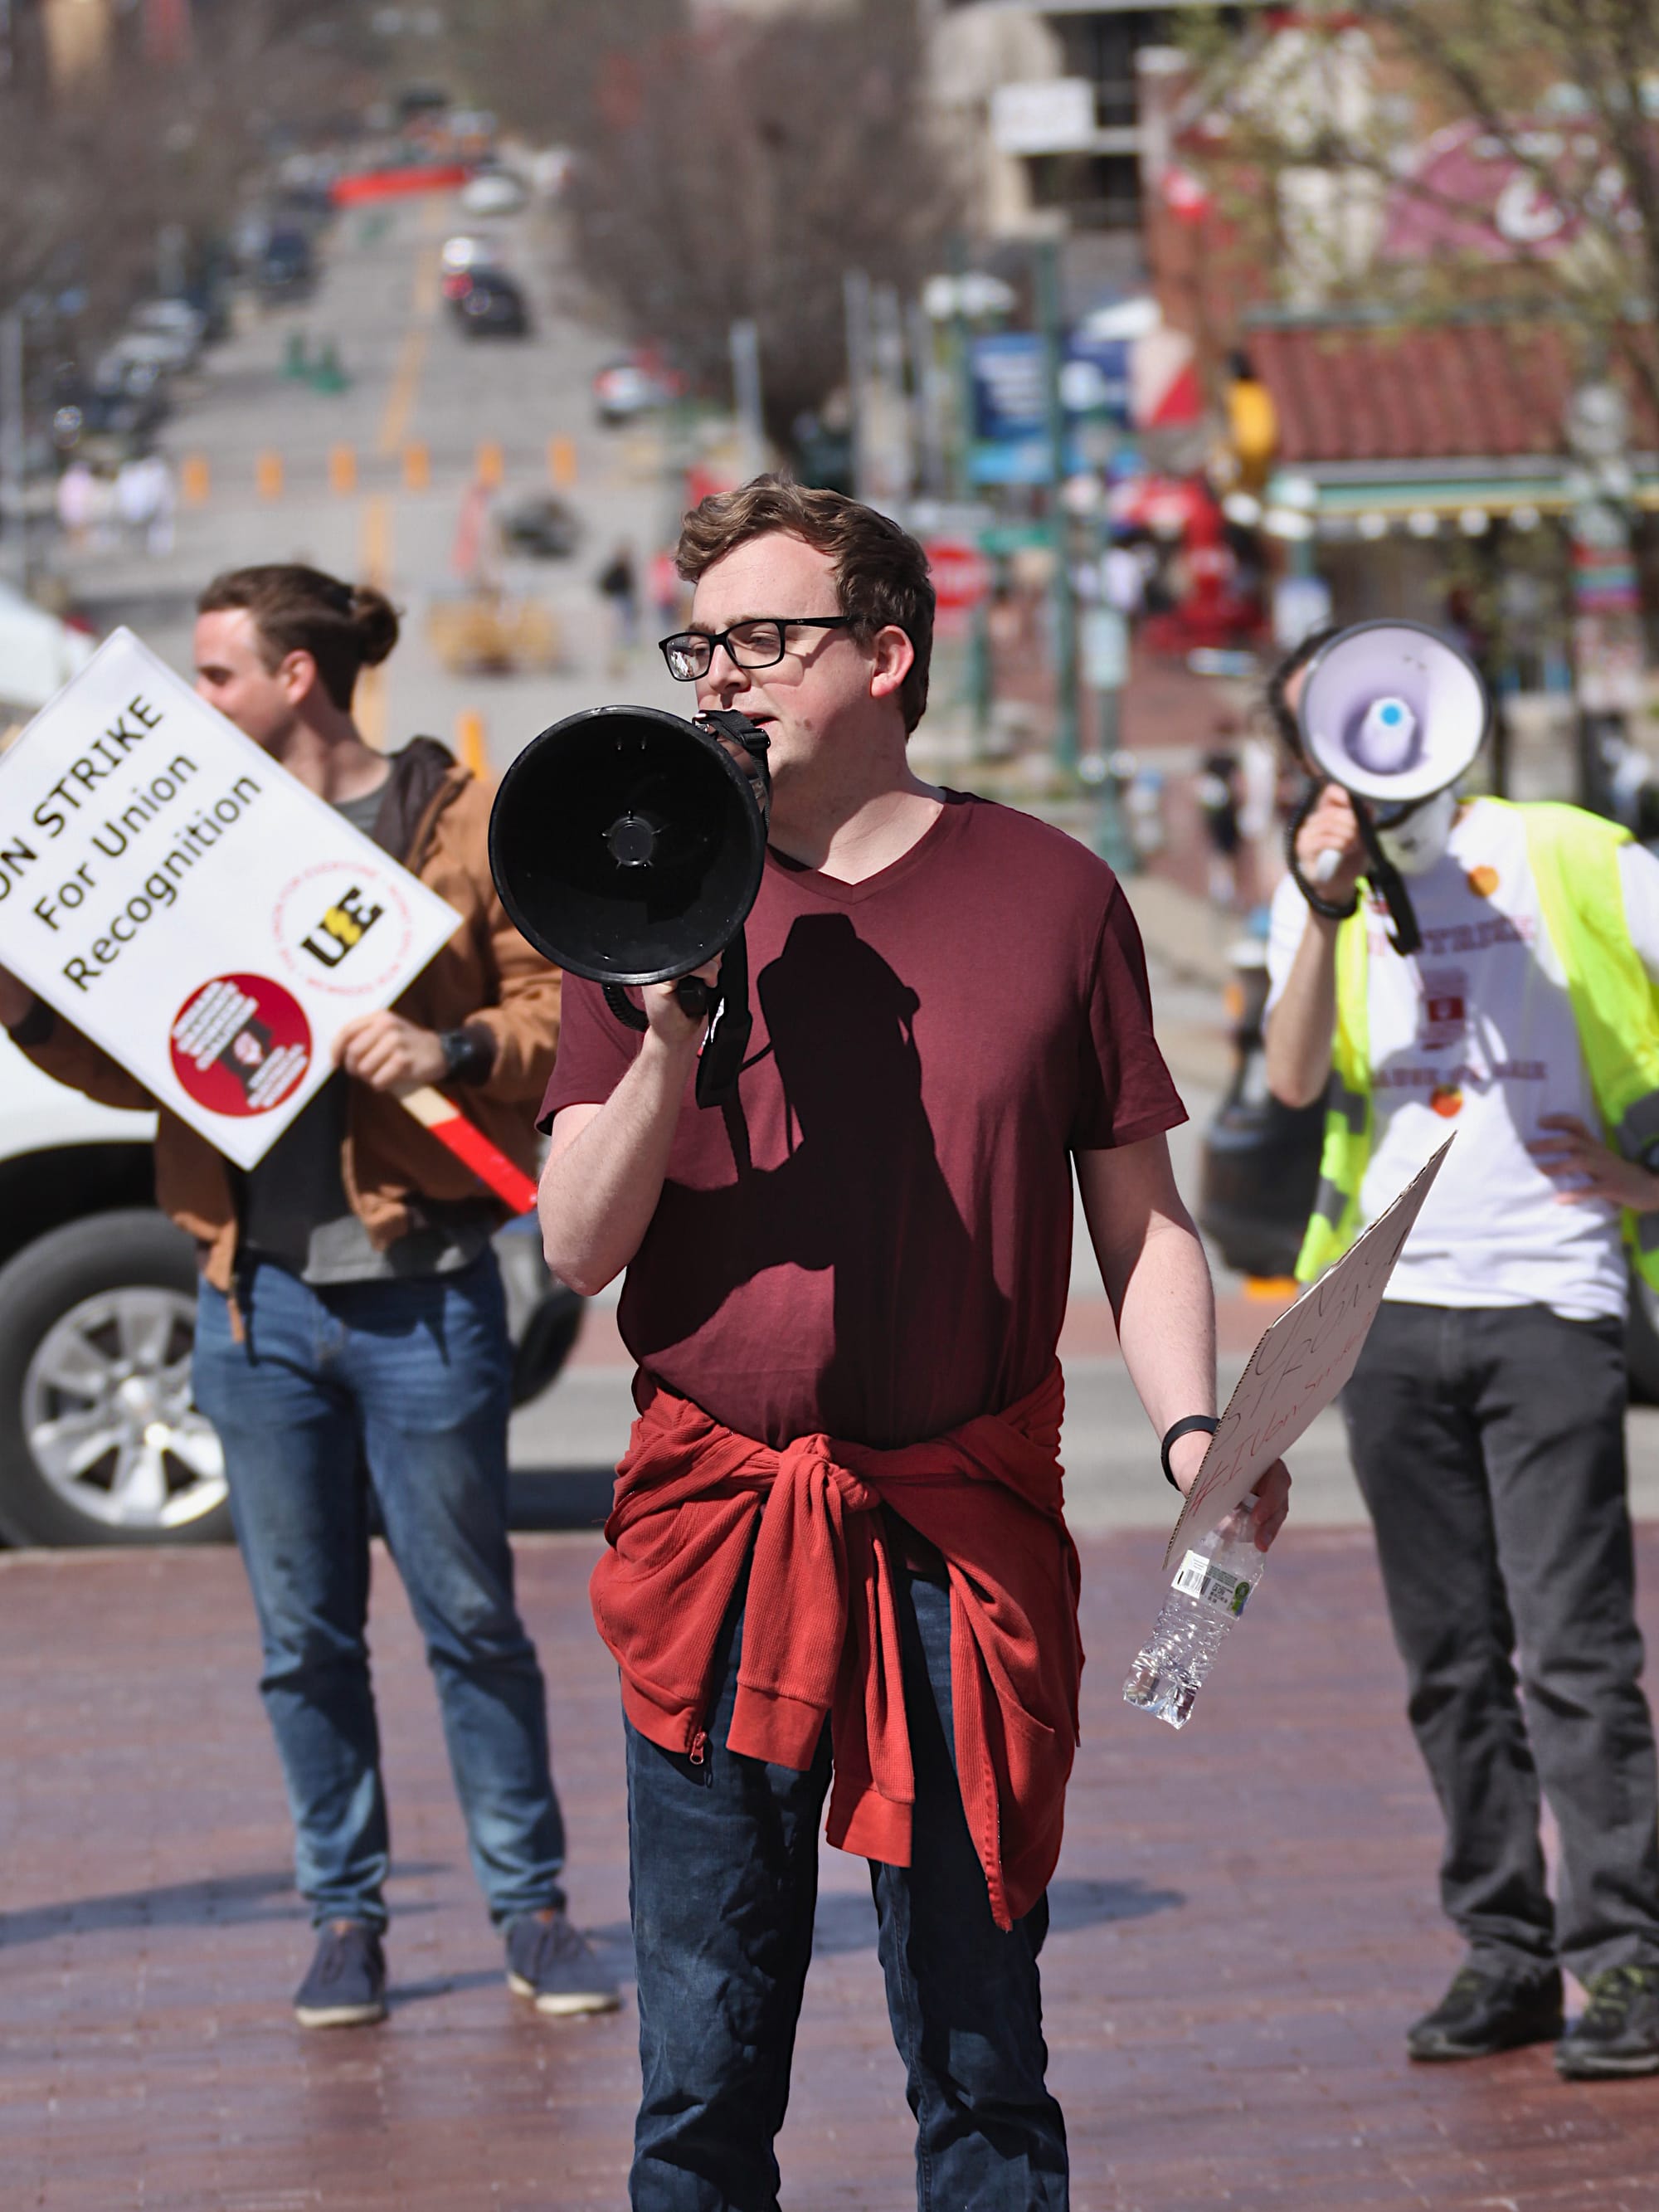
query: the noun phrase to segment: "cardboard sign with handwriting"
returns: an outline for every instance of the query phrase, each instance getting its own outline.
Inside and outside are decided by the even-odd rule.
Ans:
[[[1334,1399],[1351,1376],[1405,1242],[1453,1140],[1449,1138],[1390,1206],[1357,1238],[1352,1248],[1266,1331],[1227,1405],[1169,1541],[1164,1565],[1213,1528]]]

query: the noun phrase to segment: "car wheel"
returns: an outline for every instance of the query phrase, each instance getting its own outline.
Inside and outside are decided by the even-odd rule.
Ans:
[[[198,1277],[191,1241],[152,1209],[129,1209],[91,1216],[43,1235],[0,1269],[0,1534],[15,1545],[132,1546],[222,1541],[231,1534],[222,1449],[213,1428],[194,1407],[190,1387]]]
[[[1631,1295],[1626,1334],[1626,1358],[1632,1397],[1639,1402],[1659,1405],[1659,1295],[1632,1267],[1630,1276]]]

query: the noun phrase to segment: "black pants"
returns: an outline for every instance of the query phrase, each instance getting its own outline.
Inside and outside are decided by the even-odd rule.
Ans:
[[[1354,1466],[1373,1521],[1395,1636],[1407,1670],[1409,1717],[1447,1822],[1441,1882],[1443,1905],[1481,1966],[1525,1971],[1557,1959],[1582,1978],[1614,1965],[1659,1963],[1659,1858],[1653,1725],[1638,1681],[1644,1651],[1633,1615],[1633,1553],[1626,1492],[1623,1333],[1614,1322],[1567,1322],[1544,1307],[1464,1310],[1384,1303],[1342,1403]],[[1539,1836],[1540,1783],[1560,1827],[1559,1902],[1552,1911]]]

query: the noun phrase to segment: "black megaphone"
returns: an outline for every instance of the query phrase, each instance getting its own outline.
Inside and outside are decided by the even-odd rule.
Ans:
[[[625,995],[625,987],[682,979],[678,994],[688,1014],[709,1017],[696,1086],[701,1105],[732,1097],[751,1026],[743,927],[763,881],[770,794],[765,732],[737,712],[714,710],[693,722],[652,708],[617,706],[590,709],[563,719],[532,738],[504,773],[492,811],[489,842],[491,872],[507,916],[538,951],[569,973],[601,982],[613,1013],[641,1031],[647,1018]],[[690,972],[719,957],[722,966],[713,988]]]

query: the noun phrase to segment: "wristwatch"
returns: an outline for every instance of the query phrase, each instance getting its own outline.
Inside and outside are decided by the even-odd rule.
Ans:
[[[466,1024],[440,1033],[438,1041],[446,1060],[445,1081],[463,1085],[475,1085],[487,1080],[492,1070],[495,1054],[495,1041],[492,1033],[481,1024]]]

